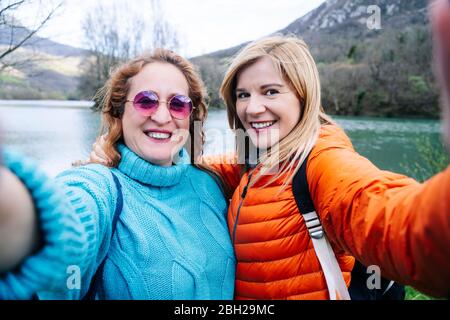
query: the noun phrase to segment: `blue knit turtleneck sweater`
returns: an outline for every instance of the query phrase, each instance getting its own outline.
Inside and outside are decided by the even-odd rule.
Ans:
[[[28,187],[39,186],[39,192],[32,193],[40,209],[40,219],[45,241],[42,250],[26,260],[17,271],[0,276],[0,298],[29,298],[33,292],[39,292],[40,299],[55,298],[67,298],[78,299],[86,294],[92,277],[101,261],[106,256],[103,278],[97,292],[98,298],[107,299],[233,299],[235,260],[226,222],[226,202],[216,182],[206,173],[189,164],[188,155],[184,152],[180,163],[167,167],[156,166],[140,158],[124,145],[120,145],[121,160],[118,167],[112,170],[122,185],[123,207],[114,234],[111,238],[111,223],[116,205],[118,193],[110,169],[100,165],[89,165],[68,170],[58,176],[56,183],[42,175],[27,184],[27,173],[17,174]],[[73,270],[81,270],[80,289],[69,283],[74,278]],[[21,158],[7,154],[5,163],[21,163]],[[36,173],[28,161],[28,171]]]

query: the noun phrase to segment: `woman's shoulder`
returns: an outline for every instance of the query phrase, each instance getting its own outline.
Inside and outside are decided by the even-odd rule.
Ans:
[[[58,182],[68,185],[76,186],[80,187],[84,189],[109,190],[114,183],[112,172],[117,170],[98,164],[88,164],[80,166],[73,167],[62,172],[57,175],[56,178]]]
[[[77,166],[72,167],[63,171],[57,175],[57,177],[64,176],[90,176],[90,175],[94,176],[108,178],[111,174],[111,168],[105,166],[100,164],[96,164],[92,163],[93,164],[89,164]]]
[[[347,134],[345,133],[344,129],[337,125],[333,124],[327,124],[321,126],[318,139],[316,145],[317,146],[325,145],[330,146],[349,148],[353,148],[351,141]]]
[[[309,158],[309,160],[316,158],[316,157],[326,155],[330,150],[343,149],[347,150],[354,151],[352,143],[350,139],[342,128],[337,125],[331,124],[321,126],[317,140],[314,146],[311,151]]]
[[[194,165],[189,165],[188,174],[189,178],[204,183],[210,183],[214,184],[216,183],[212,173],[208,172],[208,171],[198,167]]]
[[[191,164],[188,172],[188,176],[191,184],[195,189],[195,190],[202,195],[207,194],[211,196],[223,198],[223,189],[219,177],[213,173],[203,169],[197,167]]]

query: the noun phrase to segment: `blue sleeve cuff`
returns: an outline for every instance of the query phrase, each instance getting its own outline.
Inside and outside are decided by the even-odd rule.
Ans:
[[[43,245],[35,255],[27,257],[16,270],[0,275],[0,299],[29,299],[38,292],[51,290],[60,291],[67,291],[67,285],[68,271],[70,267],[81,265],[89,251],[88,246],[87,236],[83,226],[69,204],[64,192],[58,184],[47,176],[34,162],[11,150],[3,150],[3,157],[4,165],[10,170],[22,181],[29,191],[33,199],[39,218]]]

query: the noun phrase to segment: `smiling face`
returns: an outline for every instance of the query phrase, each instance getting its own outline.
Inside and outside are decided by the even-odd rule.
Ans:
[[[130,89],[127,95],[127,101],[122,119],[123,137],[126,145],[140,157],[154,164],[165,166],[171,166],[174,156],[182,147],[189,129],[189,117],[183,120],[175,119],[170,114],[167,103],[173,96],[180,95],[189,96],[189,85],[183,73],[175,66],[169,63],[153,62],[144,66],[140,72],[131,78],[131,84]],[[133,101],[136,95],[144,91],[153,91],[157,95],[160,102],[159,106],[155,112],[149,116],[145,116],[136,109],[131,101]]]
[[[301,109],[300,102],[292,88],[283,78],[275,67],[270,57],[265,56],[259,59],[254,63],[242,70],[237,76],[236,97],[236,109],[238,117],[249,135],[253,143],[257,148],[264,149],[270,147],[288,135],[300,120]]]

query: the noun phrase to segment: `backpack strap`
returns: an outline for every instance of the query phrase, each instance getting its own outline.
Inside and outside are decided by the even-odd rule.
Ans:
[[[118,220],[123,208],[123,200],[122,187],[116,175],[111,171],[112,176],[117,190],[117,199],[116,206],[113,217],[112,221],[112,225],[111,240],[115,232]],[[86,294],[81,300],[95,300],[95,298],[99,284],[103,275],[104,267],[107,256],[106,252],[105,256],[96,271],[91,281],[88,292]]]
[[[295,175],[292,182],[293,195],[300,212],[305,220],[306,226],[311,237],[315,251],[323,271],[331,300],[350,300],[350,296],[339,265],[333,250],[325,234],[321,223],[314,206],[309,190],[306,173],[306,167],[309,154]]]

